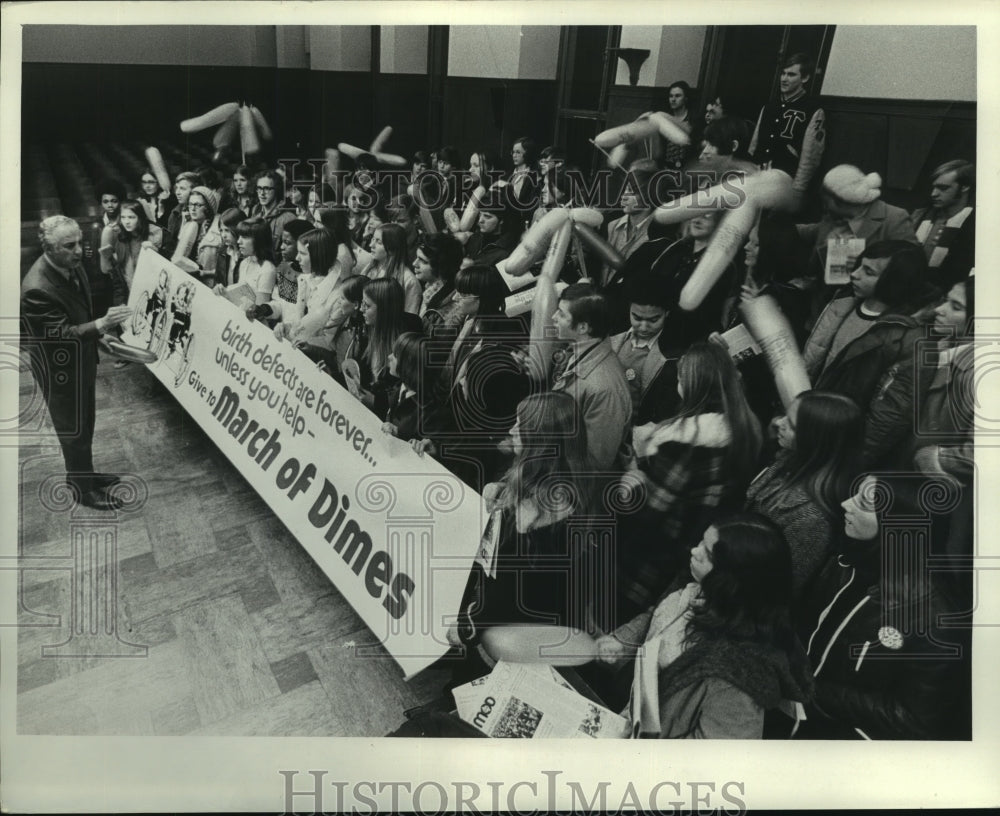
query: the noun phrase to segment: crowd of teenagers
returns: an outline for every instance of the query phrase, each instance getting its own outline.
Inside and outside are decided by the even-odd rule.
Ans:
[[[628,714],[636,737],[967,739],[971,736],[969,631],[973,601],[973,467],[974,166],[960,156],[929,173],[928,207],[912,213],[882,201],[880,177],[846,163],[821,172],[825,133],[821,103],[807,92],[814,62],[797,53],[782,70],[780,100],[764,105],[756,122],[725,115],[726,99],[714,98],[701,115],[685,82],[670,86],[668,117],[691,136],[689,146],[654,137],[614,150],[593,174],[568,166],[561,148],[517,137],[505,162],[478,150],[467,155],[450,146],[413,153],[412,168],[388,170],[370,153],[330,163],[305,183],[281,166],[206,167],[181,173],[162,191],[153,172],[99,185],[104,222],[95,225],[93,276],[111,302],[125,303],[140,249],[149,245],[221,294],[242,285],[244,311],[313,360],[383,422],[382,429],[439,461],[485,498],[495,555],[475,568],[449,634],[454,685],[488,671],[492,658],[482,635],[493,628],[546,622],[584,631],[597,641],[597,660],[576,670],[601,701]],[[750,174],[781,169],[793,179],[793,200],[764,211],[724,273],[694,308],[681,308],[681,292],[711,247],[723,213],[709,208],[678,225],[659,222],[657,210],[732,171]],[[791,325],[813,387],[783,404],[764,356],[734,355],[726,333],[741,323],[741,303],[772,296]],[[602,226],[573,229],[550,308],[540,295],[544,249],[527,269],[511,275],[505,265],[551,210],[582,207],[600,210]],[[831,253],[844,251],[841,285],[830,284]],[[594,204],[593,190],[605,188],[610,199]]]

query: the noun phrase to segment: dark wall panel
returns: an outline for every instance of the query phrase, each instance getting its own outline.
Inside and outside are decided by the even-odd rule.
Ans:
[[[548,145],[553,137],[555,124],[556,83],[552,81],[530,80],[497,80],[474,78],[448,77],[445,82],[443,133],[446,141],[460,149],[464,163],[472,150],[483,149],[500,161],[501,169],[510,170],[510,152],[514,138],[525,136],[535,137],[540,147]]]
[[[428,78],[424,75],[381,74],[376,78],[374,105],[375,126],[369,141],[385,125],[392,125],[393,133],[385,148],[386,152],[401,155],[409,159],[417,149],[433,149],[441,145],[427,145],[429,100]]]
[[[294,151],[303,138],[283,123],[308,121],[307,107],[310,72],[303,70],[253,68],[27,63],[23,65],[22,105],[22,131],[27,142],[123,139],[155,140],[166,135],[179,145],[188,140],[210,147],[214,128],[186,136],[179,131],[179,121],[205,112],[224,102],[246,100],[260,108],[276,133],[275,150],[281,153]]]
[[[954,103],[838,97],[823,97],[823,106],[827,116],[827,145],[824,156],[822,171],[841,163],[852,163],[867,172],[877,172],[883,177],[883,196],[887,201],[909,209],[926,205],[929,188],[929,174],[939,164],[952,159],[976,160],[976,103]]]

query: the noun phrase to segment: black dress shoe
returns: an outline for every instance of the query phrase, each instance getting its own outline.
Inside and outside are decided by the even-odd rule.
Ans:
[[[104,490],[97,489],[84,492],[79,499],[79,504],[95,509],[100,510],[109,511],[121,509],[123,502],[118,498],[110,495]]]
[[[91,477],[91,480],[96,489],[100,490],[121,482],[121,477],[115,474],[95,472]]]

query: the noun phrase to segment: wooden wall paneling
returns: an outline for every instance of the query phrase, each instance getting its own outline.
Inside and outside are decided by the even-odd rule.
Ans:
[[[883,177],[883,198],[889,202],[910,209],[926,205],[929,186],[929,172],[945,161],[957,158],[976,161],[976,104],[933,101],[823,97],[823,106],[827,116],[827,145],[820,173],[840,163],[855,164],[867,172],[879,172]]]
[[[546,80],[500,80],[460,77],[448,77],[445,82],[444,103],[444,140],[458,148],[464,160],[472,150],[483,149],[499,160],[501,169],[510,170],[509,154],[514,139],[527,135],[536,139],[541,147],[549,144],[554,133],[556,82]]]
[[[501,134],[506,96],[506,82],[454,77],[447,77],[444,84],[442,141],[454,144],[464,157],[476,149],[486,150],[496,161],[501,155]]]
[[[556,89],[554,81],[532,80],[515,81],[509,84],[505,114],[505,135],[507,144],[521,136],[532,136],[541,148],[552,143],[555,131]],[[506,144],[508,152],[511,145]]]
[[[883,114],[871,114],[848,112],[827,111],[826,146],[824,151],[823,164],[825,169],[841,164],[854,164],[866,172],[876,172],[885,175],[888,129],[887,117]]]
[[[888,118],[888,134],[889,144],[887,169],[884,183],[892,188],[912,189],[917,183],[921,171],[943,125],[943,119],[905,117],[901,116]]]
[[[316,144],[316,157],[321,157],[325,147],[335,147],[341,141],[366,149],[376,134],[371,132],[372,111],[374,102],[370,74],[366,72],[314,72],[310,72],[310,111],[314,112],[313,120],[317,129]]]
[[[633,121],[645,111],[665,110],[667,105],[667,89],[654,87],[635,87],[613,86],[609,92],[608,99],[607,121],[606,126],[610,128]]]
[[[442,145],[427,144],[429,129],[429,97],[428,78],[423,75],[397,74],[381,74],[374,102],[374,112],[377,130],[387,125],[393,126],[393,133],[386,147],[386,152],[402,155],[409,160],[415,150],[432,150]]]

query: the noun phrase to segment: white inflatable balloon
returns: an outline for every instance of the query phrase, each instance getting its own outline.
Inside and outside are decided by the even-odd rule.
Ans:
[[[170,192],[171,186],[169,175],[161,153],[155,146],[151,146],[145,149],[145,156],[150,167],[160,186],[163,191]]]
[[[755,223],[758,210],[752,203],[748,202],[738,208],[727,212],[720,222],[696,268],[680,293],[679,302],[680,309],[691,312],[699,306],[725,271],[737,252],[744,243]]]
[[[206,113],[199,116],[184,120],[180,124],[180,128],[182,132],[189,133],[196,132],[223,123],[233,114],[237,112],[240,108],[239,104],[235,102],[230,102],[219,106]]]

